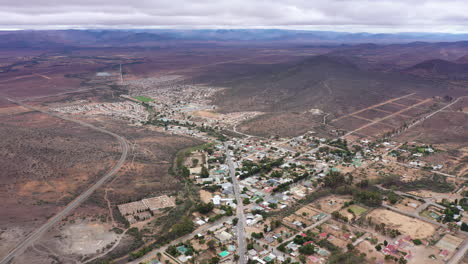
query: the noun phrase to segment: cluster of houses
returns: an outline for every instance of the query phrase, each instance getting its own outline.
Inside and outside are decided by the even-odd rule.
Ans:
[[[170,197],[166,195],[161,196],[143,199],[142,200],[118,205],[118,208],[121,214],[130,224],[134,224],[138,221],[143,221],[149,219],[154,215],[159,214],[161,209],[175,206],[175,197]]]

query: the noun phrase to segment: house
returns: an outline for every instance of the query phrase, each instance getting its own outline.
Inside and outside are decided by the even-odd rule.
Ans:
[[[184,245],[176,247],[177,251],[181,254],[185,254],[188,250],[188,248]]]
[[[261,264],[265,264],[267,263],[263,260],[255,256],[254,258],[253,256],[253,260],[254,260]]]
[[[273,237],[269,236],[265,237],[266,242],[269,244],[273,243],[275,240]]]
[[[195,223],[200,226],[204,225],[205,223],[206,225],[206,222],[200,219],[198,219]]]
[[[182,255],[177,258],[180,262],[184,263],[191,259],[192,257],[193,256],[188,256]]]
[[[160,261],[156,259],[152,259],[149,263],[150,264],[161,264],[161,262]]]
[[[148,209],[146,205],[141,201],[135,201],[137,202],[132,202],[124,204],[118,205],[118,208],[120,212],[123,216],[128,215],[132,215],[137,213],[142,212]]]
[[[257,254],[257,251],[254,249],[252,249],[248,251],[248,255],[253,257],[254,256],[258,255]]]
[[[248,214],[246,218],[247,218],[246,220],[246,224],[249,226],[255,225],[257,223],[263,220],[263,219],[262,215],[256,214],[254,217],[252,214]]]
[[[145,211],[146,212],[142,212],[135,215],[135,218],[139,220],[139,221],[143,221],[151,218],[152,216],[149,212]]]
[[[216,206],[220,206],[221,204],[221,197],[219,195],[215,195],[212,199],[213,204]]]
[[[215,236],[220,242],[224,243],[232,239],[233,237],[232,235],[223,230],[224,231],[218,232],[216,233]]]
[[[322,263],[322,260],[319,258],[315,256],[311,255],[312,256],[308,256],[307,261],[307,262],[314,263]]]
[[[229,256],[230,253],[227,251],[223,251],[218,254],[221,258],[227,258],[225,257]]]
[[[328,215],[324,213],[319,213],[319,214],[312,216],[312,219],[316,222],[317,222],[323,219]]]
[[[293,242],[290,242],[286,247],[291,250],[293,251],[297,251],[299,247],[298,245]]]

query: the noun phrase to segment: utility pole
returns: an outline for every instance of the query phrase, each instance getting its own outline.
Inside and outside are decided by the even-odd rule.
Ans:
[[[120,84],[123,84],[123,76],[122,69],[122,65],[120,62]]]

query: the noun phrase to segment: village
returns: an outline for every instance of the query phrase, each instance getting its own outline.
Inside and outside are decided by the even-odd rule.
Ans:
[[[378,140],[364,139],[349,141],[344,137],[331,139],[318,136],[312,131],[293,138],[270,137],[265,138],[237,132],[236,126],[243,121],[258,116],[259,112],[217,113],[215,106],[210,105],[208,98],[219,88],[171,84],[178,76],[142,81],[128,81],[134,90],[134,96],[122,96],[123,103],[109,103],[53,108],[59,112],[72,114],[85,112],[92,115],[107,115],[161,132],[198,138],[208,143],[205,147],[190,152],[183,160],[180,168],[187,181],[196,187],[199,193],[199,201],[187,220],[193,228],[191,232],[165,245],[138,256],[133,263],[212,263],[357,263],[367,261],[371,263],[429,263],[456,263],[468,248],[468,216],[465,212],[468,207],[464,178],[441,172],[445,165],[428,157],[442,150],[417,142],[400,143],[386,138]],[[119,212],[131,227],[141,228],[178,204],[175,197],[162,195],[118,205]],[[147,89],[156,86],[153,91]]]

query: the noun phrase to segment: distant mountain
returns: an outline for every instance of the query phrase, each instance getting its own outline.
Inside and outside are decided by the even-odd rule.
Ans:
[[[309,44],[325,44],[329,45],[367,43],[378,43],[382,44],[397,43],[406,43],[418,41],[432,42],[468,40],[468,34],[447,34],[413,33],[383,34],[337,32],[325,31],[285,30],[275,29],[244,29],[198,30],[143,29],[139,30],[55,30],[33,31],[6,31],[0,32],[0,48],[18,47],[23,48],[43,48],[60,46],[64,47],[71,46],[87,47],[100,46],[146,46],[157,45],[164,42],[177,40],[181,41],[204,42],[209,41],[232,42],[248,42],[252,44],[256,42],[283,43],[291,42]]]
[[[432,78],[453,79],[461,79],[465,80],[468,79],[468,64],[458,63],[448,61],[439,59],[435,59],[433,60],[429,60],[415,65],[405,70],[407,72],[415,75]],[[458,61],[464,61],[462,57],[462,60],[459,59]]]
[[[458,63],[463,64],[468,64],[468,54],[466,55],[462,57],[461,57],[454,62]]]
[[[363,44],[351,45],[340,48],[332,52],[333,55],[345,57],[354,61],[364,68],[379,69],[387,71],[394,69],[405,69],[422,62],[430,60],[439,59],[450,61],[454,61],[458,59],[463,55],[468,53],[468,41],[448,42],[434,42],[436,43],[418,41],[409,43],[380,45],[374,44]]]
[[[0,48],[6,49],[9,48],[28,48],[47,47],[51,48],[56,47],[62,47],[66,45],[69,45],[68,41],[59,37],[54,34],[50,34],[46,32],[26,31],[19,31],[15,32],[0,32]]]

